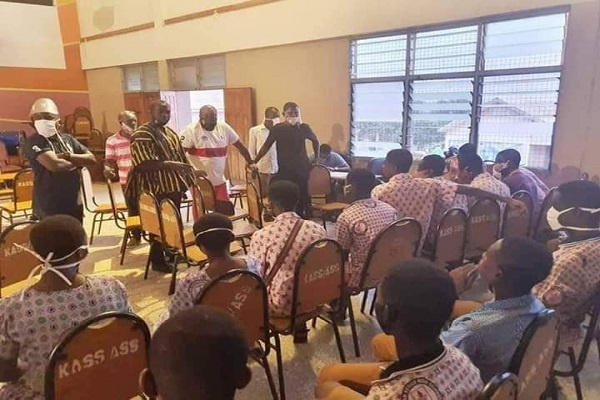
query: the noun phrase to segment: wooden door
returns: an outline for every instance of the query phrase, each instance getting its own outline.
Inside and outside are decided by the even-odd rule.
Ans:
[[[136,92],[134,93],[125,93],[124,98],[125,108],[135,112],[138,118],[138,122],[140,125],[150,121],[150,107],[151,103],[155,101],[160,100],[160,92]]]
[[[225,120],[238,134],[242,143],[247,146],[249,137],[249,130],[254,124],[254,113],[253,92],[253,88],[236,88],[232,89],[224,89]],[[240,181],[245,181],[245,169],[246,163],[236,148],[229,149],[228,157],[227,170],[226,174],[229,179]]]

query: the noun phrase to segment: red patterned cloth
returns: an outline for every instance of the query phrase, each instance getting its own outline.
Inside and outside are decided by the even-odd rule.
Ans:
[[[346,251],[350,251],[349,261],[346,268],[346,274],[348,286],[354,289],[358,287],[362,271],[365,265],[368,253],[372,243],[376,236],[386,227],[397,219],[397,212],[392,206],[384,202],[373,199],[365,199],[356,201],[352,204],[339,215],[336,225],[336,236],[338,241]]]
[[[304,221],[300,230],[283,262],[282,266],[275,276],[269,289],[269,306],[271,315],[281,317],[290,316],[291,310],[294,272],[296,263],[302,251],[311,243],[327,236],[325,229],[320,225],[311,221]],[[273,266],[278,256],[282,250],[295,224],[301,217],[294,212],[288,212],[278,215],[273,223],[258,231],[252,236],[248,255],[258,260],[261,265],[261,276],[267,276],[266,265]]]

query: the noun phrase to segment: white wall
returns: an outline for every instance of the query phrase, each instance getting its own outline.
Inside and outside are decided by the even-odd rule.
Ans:
[[[151,21],[157,22],[157,28],[83,43],[82,58],[84,69],[95,68],[157,60],[221,53],[232,51],[377,32],[421,25],[469,19],[489,15],[568,4],[592,2],[597,4],[598,0],[378,0],[286,0],[246,9],[170,25],[163,25],[163,19],[208,9],[210,5],[227,5],[235,2],[231,0],[192,1],[186,0],[79,0],[78,4],[83,36],[100,32],[91,22],[90,16],[109,3],[115,13],[113,30],[127,27],[126,20],[133,19],[131,26]],[[127,49],[127,51],[115,51],[115,49]]]
[[[9,2],[0,2],[0,66],[10,67],[43,68],[65,69],[66,67],[57,9],[55,7],[35,5],[20,4]]]

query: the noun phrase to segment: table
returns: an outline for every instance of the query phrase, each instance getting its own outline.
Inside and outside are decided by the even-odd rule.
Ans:
[[[18,172],[6,172],[8,173],[4,173],[0,174],[0,181],[10,181],[14,180]]]
[[[345,181],[347,177],[348,173],[349,172],[337,171],[331,171],[330,174],[331,179],[335,181]]]

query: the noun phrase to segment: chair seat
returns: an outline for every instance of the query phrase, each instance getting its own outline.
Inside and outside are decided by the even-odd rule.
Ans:
[[[246,218],[248,215],[248,213],[243,210],[236,208],[235,210],[235,214],[228,217],[233,221],[237,221]]]
[[[327,212],[338,211],[342,211],[348,207],[349,207],[349,204],[345,203],[337,202],[331,202],[333,203],[317,204],[312,205],[313,208],[318,210]]]
[[[126,224],[126,228],[131,229],[141,227],[141,221],[139,216],[129,216],[131,217],[127,217]]]
[[[196,264],[201,262],[207,260],[207,257],[195,244],[190,246],[186,247],[186,253],[189,260]]]
[[[283,333],[288,332],[292,330],[292,322],[291,317],[270,317],[269,322],[273,330],[279,333]],[[311,312],[300,314],[296,316],[296,323],[301,324],[305,323],[320,315],[325,312],[331,311],[331,307],[328,305],[321,305]]]
[[[9,188],[10,189],[0,189],[0,196],[8,196],[12,197],[14,190]]]
[[[248,223],[239,223],[234,225],[234,229],[233,229],[236,239],[248,238],[252,236],[258,229],[255,225]]]
[[[239,185],[235,185],[229,188],[229,194],[241,194],[245,193],[247,189],[247,185],[245,184],[237,184]]]
[[[10,203],[0,204],[0,209],[4,210],[10,213],[14,213],[20,211],[28,210],[32,208],[32,201],[25,201],[21,202],[18,202],[15,206],[15,203]]]
[[[6,173],[15,172],[19,171],[23,169],[21,166],[8,164],[9,165],[5,165],[0,168],[2,173]]]
[[[112,213],[113,211],[112,207],[109,203],[104,204],[104,203],[95,207],[92,212],[98,214],[103,213],[101,214]],[[127,206],[123,203],[119,203],[115,206],[118,212],[119,211],[125,211],[127,210]]]
[[[183,231],[184,237],[184,241],[187,247],[195,244],[195,236],[192,227],[184,227],[184,233]]]

